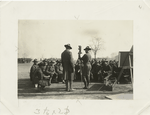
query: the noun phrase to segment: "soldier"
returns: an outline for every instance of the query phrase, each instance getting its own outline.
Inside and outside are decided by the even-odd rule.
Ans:
[[[37,88],[39,88],[40,85],[42,89],[46,86],[45,85],[40,83],[39,82],[39,81],[44,79],[44,74],[42,70],[43,70],[44,65],[45,64],[41,62],[41,63],[38,64],[39,67],[36,71],[34,75],[33,82],[34,80],[35,88],[39,87]]]
[[[33,63],[34,63],[31,68],[30,71],[30,79],[32,82],[34,75],[34,74],[37,68],[38,68],[38,64],[36,63],[38,63],[37,59],[34,59]]]
[[[100,66],[98,62],[97,61],[96,59],[95,62],[91,71],[92,71],[94,79],[93,79],[95,82],[98,81],[98,73],[100,69]]]
[[[61,60],[62,64],[64,71],[63,69],[64,80],[66,80],[66,91],[73,91],[74,89],[72,87],[73,80],[74,74],[74,70],[75,72],[74,68],[74,64],[72,54],[72,52],[70,50],[73,48],[69,45],[71,44],[66,44],[68,45],[64,45],[66,49],[61,55]]]
[[[102,82],[102,62],[99,61],[99,65],[98,69],[99,67],[98,72],[98,81]]]
[[[48,61],[49,60],[45,59],[42,61],[44,68],[43,66],[42,70],[45,76],[46,76],[50,75],[46,73],[46,69],[48,65]]]
[[[45,66],[48,65],[48,60],[46,59],[44,59],[43,62]]]
[[[58,75],[58,80],[62,82],[63,83],[65,83],[63,76],[63,69],[61,61],[57,60],[57,63],[55,67],[56,67],[56,72]]]
[[[81,59],[82,61],[83,59],[83,78],[85,87],[82,89],[88,89],[89,87],[90,78],[91,64],[91,56],[89,52],[91,49],[88,45],[84,50],[85,50],[85,53]]]
[[[103,67],[103,80],[106,79],[108,79],[112,74],[112,69],[110,65],[109,66],[108,61],[105,61]]]
[[[46,71],[45,71],[47,75],[50,75],[49,81],[49,85],[51,85],[51,81],[54,80],[55,80],[56,83],[57,81],[58,76],[55,70],[55,64],[54,66],[55,62],[56,61],[52,61],[50,62],[49,62],[46,68]]]
[[[75,65],[75,73],[76,79],[77,81],[81,79],[80,70],[80,63],[78,59]]]
[[[49,82],[49,78],[48,80],[43,71],[45,67],[45,63],[42,62],[38,64],[39,66],[39,67],[36,72],[34,78],[34,82],[36,89],[38,85],[38,88],[41,88],[43,90],[45,86],[50,86]]]

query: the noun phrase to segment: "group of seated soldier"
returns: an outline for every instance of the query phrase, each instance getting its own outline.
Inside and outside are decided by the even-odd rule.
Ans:
[[[36,87],[40,87],[44,88],[46,86],[50,86],[52,82],[53,83],[57,83],[60,82],[65,83],[63,75],[63,69],[62,64],[60,60],[55,61],[53,60],[49,60],[45,59],[45,60],[39,62],[36,58],[33,62],[34,62],[30,70],[30,79],[35,86]],[[91,61],[91,65],[92,67],[90,76],[91,78],[90,82],[99,82],[104,83],[105,80],[109,78],[110,79],[112,78],[117,79],[119,74],[121,70],[122,69],[118,67],[118,61],[112,60],[108,61],[105,59],[100,60],[102,61],[93,60]],[[82,77],[82,64],[80,60],[77,60],[76,64],[75,65],[75,80],[77,81],[81,81]],[[121,77],[120,82],[120,83],[130,82],[131,78],[130,80],[129,73],[130,75],[129,70],[125,70],[123,74],[123,77]]]
[[[115,79],[117,80],[118,78],[119,72],[120,74],[121,69],[122,68],[118,67],[118,61],[114,60],[107,61],[106,59],[102,59],[101,61],[98,61],[94,59],[91,62],[92,67],[91,72],[91,82],[99,82],[103,83],[104,82],[106,78]],[[77,81],[81,80],[81,72],[80,74],[81,67],[81,63],[78,59],[75,65],[75,70],[76,80],[79,80]],[[130,80],[129,74],[130,74],[128,70],[127,69],[128,73],[125,71],[126,73],[121,74],[124,76],[122,78],[121,76],[120,82],[125,81],[124,84],[127,80],[128,83]]]
[[[40,62],[39,63],[36,59],[33,61],[34,63],[31,68],[30,71],[30,79],[34,85],[35,87],[39,87],[44,88],[45,86],[49,86],[52,85],[50,84],[54,82],[56,83],[60,82],[64,83],[63,76],[63,68],[61,63],[62,62],[58,60],[56,61],[52,60],[48,60],[46,59]]]

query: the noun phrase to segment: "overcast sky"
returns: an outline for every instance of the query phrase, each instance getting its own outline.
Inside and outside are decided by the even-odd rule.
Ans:
[[[92,20],[94,21],[88,20],[77,20],[73,21],[69,20],[19,20],[18,26],[19,34],[19,53],[18,57],[23,57],[24,54],[26,54],[26,57],[36,58],[40,58],[43,56],[44,58],[48,58],[52,57],[56,58],[60,58],[61,54],[64,50],[65,49],[64,45],[69,43],[72,47],[73,58],[77,60],[78,54],[78,45],[82,45],[82,51],[84,54],[84,48],[90,44],[91,44],[91,39],[94,37],[98,37],[102,38],[104,42],[104,46],[105,50],[101,51],[100,50],[96,57],[111,57],[112,52],[113,53],[117,53],[120,51],[129,51],[131,47],[133,44],[133,21],[112,21],[108,20],[106,21]],[[92,53],[92,57],[94,57],[93,55]]]

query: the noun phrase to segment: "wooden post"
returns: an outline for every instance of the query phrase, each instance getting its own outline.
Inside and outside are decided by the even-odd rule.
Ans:
[[[124,70],[123,66],[121,70],[121,71],[118,77],[117,82],[119,81],[122,74]]]
[[[131,80],[131,81],[133,85],[133,75],[132,70],[131,59],[131,55],[129,53],[129,62],[130,68]]]

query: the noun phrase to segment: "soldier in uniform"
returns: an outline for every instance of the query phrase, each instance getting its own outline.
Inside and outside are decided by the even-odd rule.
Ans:
[[[48,65],[48,61],[49,60],[45,59],[42,61],[44,68],[43,66],[42,70],[45,76],[50,76],[48,75],[50,74],[46,73],[46,69]]]
[[[112,69],[110,65],[109,66],[108,61],[105,61],[103,67],[103,80],[109,78],[112,74]]]
[[[91,66],[91,56],[89,52],[91,49],[88,45],[84,50],[85,50],[85,53],[81,59],[83,62],[83,78],[85,87],[82,89],[88,89],[89,88],[90,78],[90,72],[92,67]]]
[[[62,83],[66,83],[65,82],[63,78],[63,69],[61,61],[57,60],[56,68],[56,72],[58,75],[58,80],[62,82]]]
[[[57,81],[58,76],[55,70],[55,64],[54,66],[55,62],[56,61],[53,61],[49,62],[49,63],[46,68],[46,71],[45,71],[47,75],[49,75],[50,76],[49,81],[49,85],[51,85],[51,81],[54,80],[55,80],[56,83]]]
[[[44,65],[48,65],[48,60],[46,59],[43,60]]]
[[[61,60],[63,68],[63,71],[64,79],[66,83],[66,91],[73,91],[74,89],[72,87],[73,80],[74,74],[74,70],[75,72],[74,67],[74,65],[72,53],[70,50],[73,48],[69,45],[71,44],[66,44],[68,45],[64,45],[66,49],[65,50],[61,55]]]
[[[100,66],[98,62],[97,61],[96,59],[95,62],[91,71],[92,71],[94,79],[92,79],[96,82],[97,82],[99,78],[98,73],[100,69]]]
[[[40,84],[40,80],[43,80],[44,78],[44,74],[42,70],[43,70],[44,64],[43,62],[42,62],[38,64],[39,66],[39,67],[36,71],[34,75],[33,82],[34,80],[35,88],[39,87],[38,88],[40,87],[38,86],[41,86],[42,90],[45,86],[46,85]]]
[[[75,73],[76,79],[77,81],[81,79],[80,68],[80,63],[78,59],[75,65]]]
[[[32,82],[34,75],[34,74],[38,67],[38,66],[37,62],[38,63],[37,59],[34,59],[33,63],[34,63],[31,68],[30,71],[30,79]]]
[[[102,82],[102,62],[99,61],[99,65],[98,69],[99,67],[98,72],[98,81]]]

